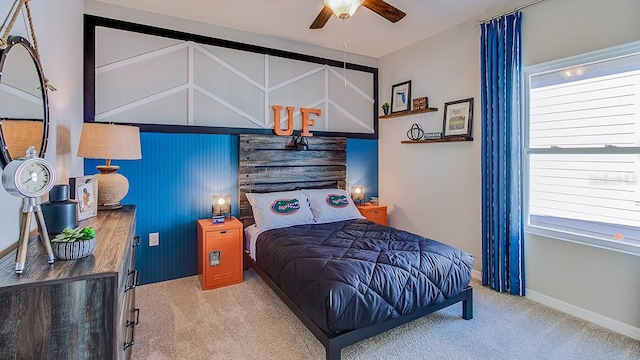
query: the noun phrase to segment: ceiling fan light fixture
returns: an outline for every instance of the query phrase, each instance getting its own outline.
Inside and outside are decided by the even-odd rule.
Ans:
[[[331,9],[336,16],[344,20],[345,20],[352,16],[356,11],[359,6],[365,1],[363,0],[324,0],[325,5]]]

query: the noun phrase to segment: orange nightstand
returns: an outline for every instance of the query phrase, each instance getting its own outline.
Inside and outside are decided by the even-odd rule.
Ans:
[[[377,223],[383,225],[387,226],[387,206],[378,205],[374,206],[369,203],[365,203],[362,205],[357,205],[357,207],[360,212],[366,219]]]
[[[242,230],[243,224],[234,217],[229,217],[223,224],[213,224],[211,219],[206,219],[198,220],[197,228],[198,236],[198,276],[203,290],[216,288],[242,282],[243,271],[242,262],[243,248],[242,241],[243,237]]]

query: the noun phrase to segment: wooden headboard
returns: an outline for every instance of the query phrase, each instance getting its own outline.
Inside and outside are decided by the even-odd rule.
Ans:
[[[299,188],[322,187],[337,187],[345,189],[346,183],[346,137],[307,137],[309,150],[303,151],[296,151],[291,147],[293,138],[284,136],[249,134],[239,134],[239,177],[238,181],[239,193],[239,217],[245,227],[254,223],[251,207],[245,194],[249,192],[266,192],[295,190]]]

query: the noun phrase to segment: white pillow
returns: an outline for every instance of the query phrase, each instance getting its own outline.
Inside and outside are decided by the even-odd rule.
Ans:
[[[258,194],[254,193],[246,193],[247,198],[252,207],[254,219],[257,226],[261,231],[289,226],[313,223],[314,218],[308,203],[307,197],[300,191],[289,191],[285,192],[278,192]]]
[[[305,194],[310,202],[312,212],[317,223],[324,223],[331,222],[354,219],[362,219],[363,217],[346,191],[338,189],[303,189],[304,196]]]

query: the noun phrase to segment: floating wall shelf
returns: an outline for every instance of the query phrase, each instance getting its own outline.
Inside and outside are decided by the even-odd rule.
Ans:
[[[427,143],[431,143],[452,142],[460,142],[473,141],[473,137],[458,136],[454,136],[456,137],[449,137],[436,139],[418,140],[409,140],[401,141],[402,144],[406,144]]]
[[[417,114],[430,112],[434,112],[438,111],[438,108],[426,108],[424,109],[418,110],[414,110],[408,111],[410,110],[400,112],[392,113],[388,115],[383,115],[379,116],[379,119],[387,119],[405,116],[413,115]]]

